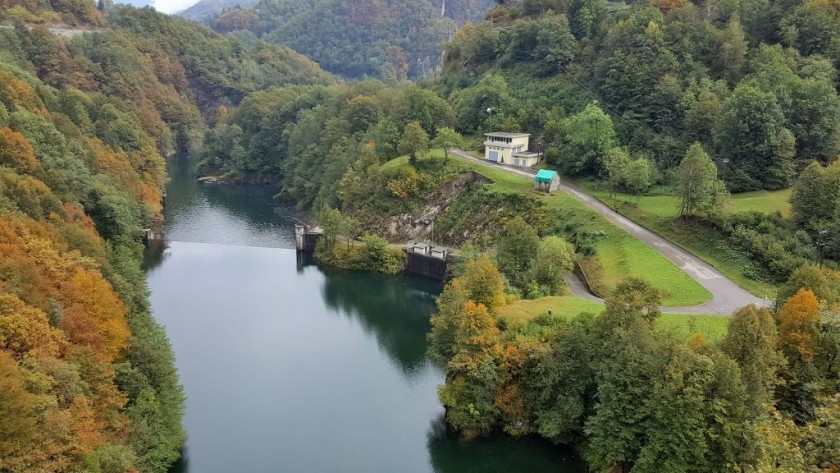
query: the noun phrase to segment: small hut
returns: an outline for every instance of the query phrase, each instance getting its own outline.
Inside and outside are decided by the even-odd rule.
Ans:
[[[537,191],[549,193],[559,189],[560,183],[560,178],[556,171],[544,169],[540,169],[534,177],[535,183],[535,188]]]

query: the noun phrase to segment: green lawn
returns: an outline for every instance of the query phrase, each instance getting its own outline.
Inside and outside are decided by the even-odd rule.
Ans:
[[[573,317],[583,312],[600,313],[603,309],[603,305],[597,302],[593,302],[576,296],[569,295],[548,297],[532,300],[519,300],[500,308],[497,315],[511,323],[524,323],[539,315],[547,314],[549,310],[555,315],[563,317]],[[669,314],[665,313],[656,321],[656,328],[660,330],[669,331],[679,336],[688,337],[697,331],[701,332],[708,341],[718,341],[725,335],[730,319],[726,317],[706,315]]]
[[[550,195],[536,192],[531,181],[502,170],[451,157],[452,164],[464,170],[472,170],[494,181],[489,188],[501,192],[514,192],[527,194],[542,200],[550,210],[560,210],[565,218],[573,220],[583,228],[592,231],[602,231],[605,235],[596,242],[597,256],[603,268],[602,282],[610,289],[629,276],[638,276],[648,280],[667,294],[663,303],[672,306],[685,306],[699,304],[710,300],[712,296],[708,291],[678,268],[675,264],[642,242],[606,220],[597,213],[566,193],[560,191]]]
[[[790,215],[790,207],[789,200],[791,193],[790,188],[776,191],[761,191],[733,194],[726,211],[730,213],[749,211],[757,211],[765,213],[774,213],[779,212],[786,217]],[[599,190],[590,183],[582,183],[589,192],[603,201],[618,201],[629,202],[638,206],[639,211],[658,217],[667,218],[672,218],[677,216],[679,209],[680,201],[677,196],[669,195],[661,195],[636,197],[627,194],[617,193],[613,195],[603,190]]]
[[[791,207],[789,201],[792,191],[791,189],[784,189],[775,191],[759,191],[736,194],[732,194],[730,212],[751,211],[757,211],[767,213],[774,213],[779,212],[785,217],[789,217],[791,212]]]
[[[549,310],[554,314],[566,317],[575,316],[583,312],[600,313],[604,308],[603,304],[585,299],[577,296],[568,295],[566,296],[553,296],[530,300],[519,300],[498,309],[498,316],[512,322],[526,322],[534,317],[538,315],[547,314]]]

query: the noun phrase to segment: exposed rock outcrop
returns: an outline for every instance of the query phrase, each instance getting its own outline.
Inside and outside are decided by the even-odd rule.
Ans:
[[[392,216],[386,219],[378,231],[391,241],[421,240],[426,241],[430,240],[436,219],[447,210],[458,197],[466,190],[480,184],[492,182],[483,176],[474,172],[470,171],[462,174],[456,178],[445,183],[433,194],[423,206],[414,211]]]

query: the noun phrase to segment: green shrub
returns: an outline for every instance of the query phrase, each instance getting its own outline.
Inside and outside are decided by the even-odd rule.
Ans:
[[[389,247],[388,242],[378,235],[366,234],[362,239],[362,244],[355,243],[341,244],[329,244],[327,240],[323,238],[318,243],[315,253],[316,260],[322,264],[348,270],[376,272],[386,274],[396,274],[401,272],[405,269],[406,261],[406,256],[401,250]]]

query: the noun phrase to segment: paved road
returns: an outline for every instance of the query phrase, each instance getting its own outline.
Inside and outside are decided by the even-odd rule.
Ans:
[[[67,28],[51,27],[47,27],[48,31],[55,35],[65,37],[71,37],[86,33],[96,32],[101,30],[89,29],[79,29]],[[5,25],[0,25],[0,29],[13,29],[15,26]],[[39,25],[28,25],[27,27],[31,29],[32,28]]]
[[[705,288],[713,295],[712,300],[703,304],[693,306],[667,307],[662,309],[670,313],[730,315],[738,308],[751,304],[768,307],[769,302],[751,294],[723,275],[710,265],[653,232],[635,223],[614,211],[606,205],[587,194],[576,185],[563,181],[560,185],[561,189],[597,212],[612,223],[639,239],[674,263],[683,271]],[[535,173],[530,170],[497,164],[476,158],[461,150],[454,149],[449,152],[461,158],[473,161],[485,166],[497,168],[532,180]],[[584,284],[571,275],[567,280],[569,288],[574,294],[594,300],[598,300],[586,288]]]

